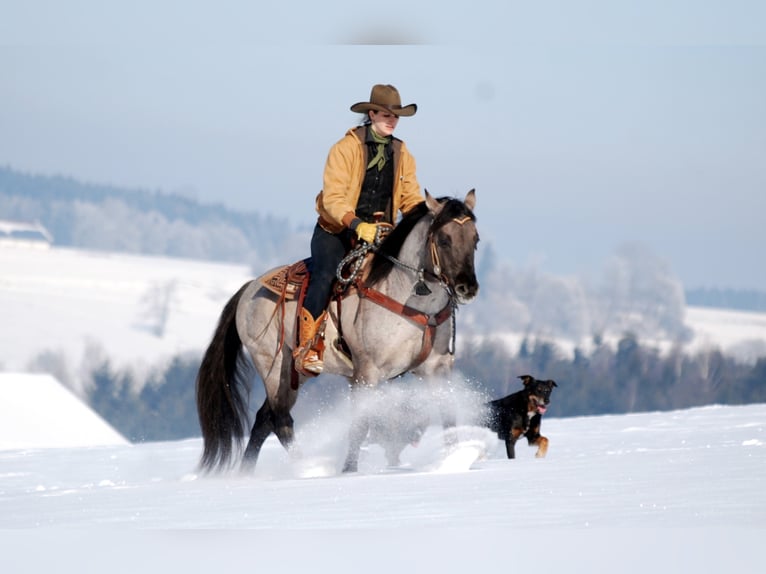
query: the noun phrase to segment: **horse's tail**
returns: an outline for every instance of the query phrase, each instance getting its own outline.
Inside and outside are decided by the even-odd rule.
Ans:
[[[227,467],[231,462],[233,451],[233,442],[240,449],[245,430],[244,423],[247,419],[248,396],[250,383],[245,374],[240,356],[242,351],[242,342],[237,330],[236,321],[237,307],[243,293],[250,283],[248,280],[231,298],[225,306],[222,312],[212,340],[203,357],[196,380],[196,398],[198,415],[203,438],[203,452],[200,463],[200,468],[208,471]]]

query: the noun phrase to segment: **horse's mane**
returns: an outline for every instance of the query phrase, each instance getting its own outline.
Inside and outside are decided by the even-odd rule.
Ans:
[[[366,281],[366,285],[373,285],[385,278],[393,267],[393,262],[385,256],[398,257],[403,244],[417,223],[430,212],[425,202],[421,202],[408,212],[379,246],[370,264],[370,270]],[[460,200],[447,197],[441,197],[436,200],[444,206],[431,225],[431,229],[435,230],[455,218],[469,217],[475,222],[475,217],[472,211]]]

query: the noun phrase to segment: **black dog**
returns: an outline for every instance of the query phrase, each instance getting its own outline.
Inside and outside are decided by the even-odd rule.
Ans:
[[[524,389],[500,399],[494,400],[486,403],[487,411],[485,426],[496,432],[501,440],[505,441],[507,456],[510,460],[515,458],[515,443],[522,435],[526,436],[530,446],[536,445],[538,449],[535,456],[539,458],[546,456],[549,440],[540,434],[541,419],[549,404],[552,391],[558,385],[552,380],[540,381],[529,375],[518,376],[523,381]]]

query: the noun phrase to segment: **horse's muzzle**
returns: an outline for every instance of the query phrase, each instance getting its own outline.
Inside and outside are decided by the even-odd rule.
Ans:
[[[469,281],[457,282],[454,288],[454,290],[458,304],[466,304],[472,301],[478,293],[479,287],[478,281],[474,281],[470,282]]]

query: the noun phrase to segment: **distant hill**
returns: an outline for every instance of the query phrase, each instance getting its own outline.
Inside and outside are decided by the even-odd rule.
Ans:
[[[753,290],[715,289],[700,288],[686,291],[686,300],[688,305],[704,307],[723,308],[750,311],[766,312],[766,292]]]
[[[204,204],[190,198],[164,192],[120,188],[108,185],[81,182],[68,177],[26,174],[7,167],[0,167],[0,219],[41,223],[52,233],[55,245],[115,252],[158,255],[207,260],[256,264],[273,260],[279,255],[286,258],[285,247],[295,243],[289,240],[295,232],[287,221],[257,214],[234,211],[219,204]]]

